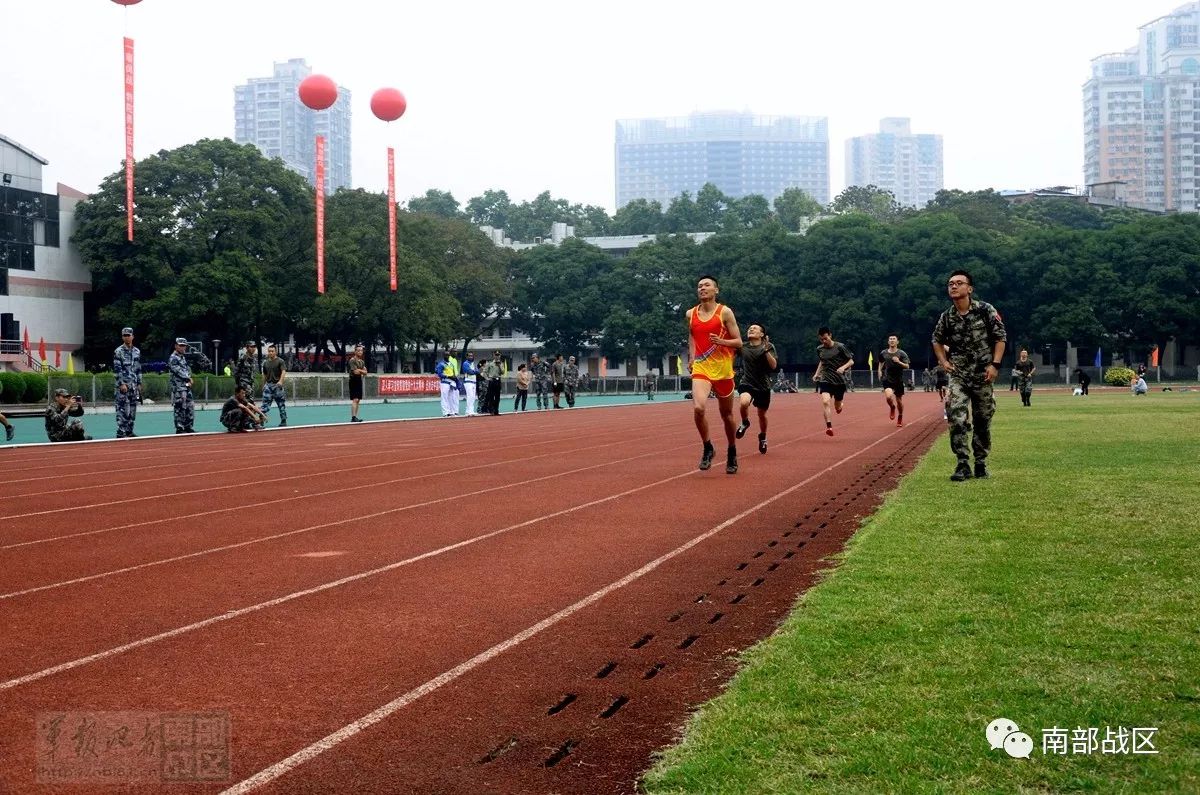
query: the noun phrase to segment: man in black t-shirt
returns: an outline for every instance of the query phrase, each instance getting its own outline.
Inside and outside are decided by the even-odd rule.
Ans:
[[[775,348],[770,342],[761,324],[751,324],[747,330],[746,342],[739,352],[742,362],[742,374],[738,386],[741,423],[736,432],[736,438],[742,438],[750,427],[749,408],[752,403],[757,409],[760,432],[758,436],[759,452],[764,455],[767,451],[767,413],[771,400],[771,376],[778,366]]]
[[[839,414],[843,411],[843,403],[847,385],[845,374],[853,365],[852,352],[843,344],[833,340],[831,330],[827,327],[823,327],[818,330],[818,337],[820,344],[817,349],[819,363],[813,378],[821,398],[827,436],[833,436],[831,408]]]
[[[908,354],[899,348],[898,335],[891,335],[888,339],[888,348],[881,351],[878,367],[878,374],[884,389],[884,395],[889,408],[889,419],[896,419],[898,428],[903,426],[903,397],[905,389],[903,378],[905,370],[910,369],[911,363]]]
[[[261,430],[266,420],[265,416],[248,400],[246,390],[243,385],[237,385],[234,394],[223,405],[220,416],[220,422],[226,427],[229,432],[242,432],[254,430]]]

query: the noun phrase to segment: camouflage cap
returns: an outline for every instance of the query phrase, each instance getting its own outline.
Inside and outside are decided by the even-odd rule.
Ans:
[[[71,396],[68,390],[64,388],[57,388],[54,392],[54,396]]]
[[[175,345],[184,345],[188,344],[188,339],[181,337],[175,339]]]
[[[132,327],[124,327],[121,332],[122,335],[131,335],[134,333]]]

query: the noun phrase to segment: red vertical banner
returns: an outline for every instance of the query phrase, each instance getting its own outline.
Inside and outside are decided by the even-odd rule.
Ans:
[[[134,40],[128,37],[124,37],[124,90],[125,112],[125,160],[127,223],[127,238],[131,243],[134,238],[134,111]]]
[[[389,228],[390,274],[390,290],[397,291],[397,258],[396,233],[395,172],[394,148],[389,147],[387,151],[388,157],[388,206]]]
[[[324,147],[324,137],[319,135],[316,138],[316,160],[315,171],[316,193],[316,235],[317,291],[320,295],[325,293],[324,230],[324,206],[325,192],[324,188],[325,176]]]

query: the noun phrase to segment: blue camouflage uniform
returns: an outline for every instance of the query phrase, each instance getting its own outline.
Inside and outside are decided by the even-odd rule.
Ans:
[[[142,382],[140,351],[136,346],[122,344],[114,350],[113,369],[115,377],[115,409],[117,429],[116,438],[121,438],[134,436],[134,426]],[[122,333],[132,334],[132,329],[124,329]],[[126,387],[125,391],[120,390],[122,386]]]
[[[194,420],[194,402],[192,388],[192,379],[190,369],[186,356],[176,351],[171,354],[168,361],[170,377],[170,385],[176,433],[190,433],[194,432],[193,424]],[[186,344],[186,340],[176,339],[177,344]]]

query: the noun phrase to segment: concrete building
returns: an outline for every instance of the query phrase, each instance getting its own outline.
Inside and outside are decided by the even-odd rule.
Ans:
[[[22,345],[25,334],[29,335],[35,360],[40,339],[45,341],[49,365],[54,367],[57,347],[62,369],[66,369],[67,357],[84,344],[84,293],[91,290],[91,277],[70,240],[75,231],[75,207],[86,195],[59,183],[54,193],[43,193],[42,169],[49,161],[19,143],[0,134],[0,369],[28,369],[30,364]],[[77,356],[74,363],[77,370],[83,369],[84,362]]]
[[[1130,206],[1169,211],[1196,212],[1198,208],[1198,130],[1200,126],[1200,2],[1191,2],[1140,27],[1137,45],[1123,52],[1100,55],[1091,61],[1091,77],[1083,86],[1085,182],[1088,186],[1114,182],[1123,182],[1124,201]]]
[[[899,204],[914,207],[924,207],[943,186],[943,137],[935,134],[912,134],[909,118],[883,118],[880,123],[880,132],[851,138],[846,141],[846,187],[872,185],[891,192]]]
[[[659,201],[665,210],[673,199],[686,190],[693,195],[706,183],[712,183],[729,197],[740,198],[757,193],[771,202],[788,188],[799,188],[823,205],[830,201],[828,122],[826,117],[776,116],[756,116],[750,113],[714,112],[696,113],[686,117],[622,120],[616,122],[615,161],[616,204],[618,208],[636,199]]]
[[[298,85],[313,72],[304,59],[293,59],[275,65],[272,77],[252,78],[245,84],[236,87],[234,109],[236,142],[253,144],[268,157],[282,159],[287,166],[315,185],[315,136],[325,136],[326,193],[351,187],[351,91],[339,85],[337,102],[325,111],[312,111],[298,97]]]

